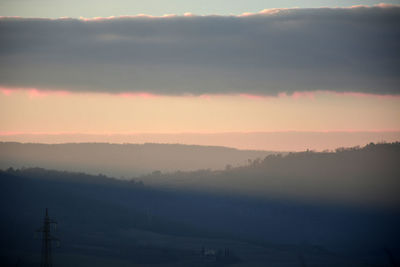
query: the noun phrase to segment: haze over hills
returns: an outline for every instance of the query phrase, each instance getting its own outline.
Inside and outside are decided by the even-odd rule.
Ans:
[[[234,166],[246,164],[249,159],[253,160],[258,158],[262,158],[273,153],[269,151],[241,150],[224,147],[169,144],[125,144],[91,143],[47,144],[33,144],[29,143],[25,144],[12,142],[0,142],[0,168],[40,167],[49,169],[84,172],[92,174],[106,174],[111,176],[127,178],[150,173],[154,171],[173,172],[178,170],[185,171],[203,169],[224,169],[228,164]]]
[[[386,266],[385,246],[397,257],[400,253],[398,241],[400,216],[400,143],[380,144],[371,144],[364,147],[342,148],[332,152],[297,152],[284,155],[269,155],[264,158],[250,161],[245,165],[237,167],[228,166],[223,170],[180,171],[171,173],[154,172],[131,180],[112,179],[106,176],[48,170],[40,168],[9,169],[0,171],[0,206],[2,210],[0,253],[6,266],[14,266],[19,259],[27,266],[38,264],[40,245],[32,238],[28,238],[40,224],[44,207],[48,207],[52,215],[59,220],[62,248],[56,252],[55,259],[60,266],[183,266],[258,266],[268,264],[272,266],[293,267],[305,262],[311,266]],[[53,152],[54,148],[69,148],[68,155],[91,148],[91,156],[99,155],[96,159],[106,164],[105,160],[121,156],[121,148],[128,150],[141,148],[151,154],[164,148],[171,156],[171,146],[153,145],[69,144],[65,145],[47,145],[5,143],[1,146],[46,148]],[[242,152],[230,149],[178,146],[172,145],[178,151],[205,153],[220,151],[220,156]],[[218,256],[206,259],[201,255],[202,247],[218,251]],[[106,146],[110,154],[103,158],[102,150]],[[87,154],[76,154],[76,159],[84,159]],[[226,249],[232,252],[228,255],[222,253]]]
[[[369,144],[364,147],[339,148],[334,151],[317,152],[309,151],[280,154],[264,151],[244,151],[222,147],[214,147],[156,144],[146,144],[142,145],[126,144],[87,143],[73,144],[38,144],[0,143],[0,168],[39,167],[49,169],[106,175],[129,180],[133,178],[152,186],[171,189],[213,192],[227,194],[275,198],[285,198],[309,202],[320,201],[356,205],[380,206],[400,208],[400,179],[400,142],[392,143]]]
[[[209,171],[181,172],[165,174],[155,173],[140,177],[146,184],[177,189],[214,192],[250,196],[291,199],[296,201],[338,203],[346,205],[377,206],[391,207],[400,210],[400,142],[376,144],[372,143],[364,147],[340,148],[331,152],[314,152],[310,151],[289,153],[285,155],[278,154],[270,155],[262,159],[251,161],[246,166],[230,167],[223,171]]]
[[[62,241],[62,247],[55,251],[55,259],[59,266],[210,266],[262,266],[268,264],[272,266],[293,267],[306,263],[310,266],[369,266],[386,267],[388,260],[384,247],[388,248],[396,258],[400,253],[400,248],[398,243],[400,215],[399,182],[400,166],[399,162],[400,143],[387,144],[371,144],[362,148],[340,149],[331,153],[311,152],[292,153],[285,156],[270,155],[263,160],[256,160],[245,166],[216,171],[178,172],[169,174],[155,173],[129,181],[111,178],[101,175],[53,171],[37,168],[0,170],[0,206],[2,210],[0,253],[8,267],[14,266],[19,258],[25,266],[33,266],[39,262],[40,241],[29,238],[40,224],[44,207],[48,207],[59,223],[59,236]],[[228,257],[221,252],[217,258],[205,259],[201,256],[202,246],[219,252],[228,249],[231,253]]]

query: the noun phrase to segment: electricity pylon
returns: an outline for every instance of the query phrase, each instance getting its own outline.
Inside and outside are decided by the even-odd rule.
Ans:
[[[59,239],[51,235],[51,224],[54,224],[54,230],[56,230],[57,221],[51,219],[48,215],[48,210],[46,207],[46,212],[43,224],[43,226],[36,231],[42,233],[42,242],[41,263],[41,267],[52,267],[52,258],[51,251],[52,241],[57,241],[57,243],[59,243]]]

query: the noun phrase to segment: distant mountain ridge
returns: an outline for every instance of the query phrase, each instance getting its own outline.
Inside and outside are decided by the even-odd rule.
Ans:
[[[284,155],[258,151],[242,151],[230,148],[175,145],[143,144],[145,145],[81,144],[47,145],[8,143],[0,143],[0,168],[40,167],[48,169],[90,173],[103,177],[107,176],[118,177],[115,173],[130,173],[125,178],[129,180],[133,178],[142,181],[147,185],[171,189],[208,192],[215,192],[263,197],[263,196],[312,202],[318,201],[366,206],[389,206],[396,209],[400,208],[400,179],[400,142],[390,143],[370,144],[364,147],[340,148],[333,152],[317,152],[309,151],[289,153]],[[207,168],[199,168],[191,171],[190,167],[208,163],[221,164],[222,170]],[[149,164],[147,174],[134,174],[135,168],[141,167],[141,163]],[[244,161],[237,166],[225,163],[234,159]],[[17,161],[22,159],[31,159],[30,166]],[[175,166],[176,170],[168,169],[159,168],[167,165]],[[35,162],[34,156],[46,155]],[[9,155],[2,149],[8,145]],[[13,160],[10,165],[5,160]],[[179,169],[179,165],[186,168]]]
[[[154,171],[173,172],[178,170],[187,171],[202,169],[224,169],[226,165],[237,166],[246,164],[250,158],[252,160],[263,157],[277,152],[266,151],[242,150],[227,147],[169,144],[157,144],[153,143],[137,144],[84,143],[45,144],[8,142],[0,142],[0,168],[39,167],[64,171],[83,172],[96,175],[100,173],[116,177],[123,177],[127,178],[150,173]]]
[[[125,134],[112,133],[108,134],[59,133],[0,133],[0,141],[5,142],[38,143],[64,144],[67,143],[112,143],[121,144],[125,143],[138,144],[150,143],[167,144],[179,144],[209,146],[217,146],[230,147],[245,150],[284,151],[302,151],[309,149],[321,151],[327,149],[334,149],[340,146],[349,147],[367,144],[371,142],[394,142],[400,140],[400,131],[295,131],[277,131],[275,132],[233,132],[211,133],[147,133]]]

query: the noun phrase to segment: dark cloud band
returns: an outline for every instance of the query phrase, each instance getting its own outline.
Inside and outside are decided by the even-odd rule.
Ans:
[[[361,7],[342,9],[304,9],[272,10],[246,16],[194,16],[155,18],[142,16],[92,20],[7,18],[0,18],[0,85],[10,87],[32,87],[54,90],[117,92],[148,92],[158,94],[178,95],[185,94],[240,93],[272,95],[282,92],[324,90],[361,92],[379,94],[400,94],[400,8],[395,6]]]

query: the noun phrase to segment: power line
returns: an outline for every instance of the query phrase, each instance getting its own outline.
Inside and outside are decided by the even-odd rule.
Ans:
[[[59,243],[59,239],[51,234],[51,224],[55,225],[54,226],[54,232],[56,229],[57,222],[49,217],[48,212],[48,208],[46,208],[46,211],[43,223],[43,226],[36,231],[42,233],[42,242],[41,263],[41,267],[52,267],[52,252],[51,254],[52,241],[56,241],[58,247]]]

